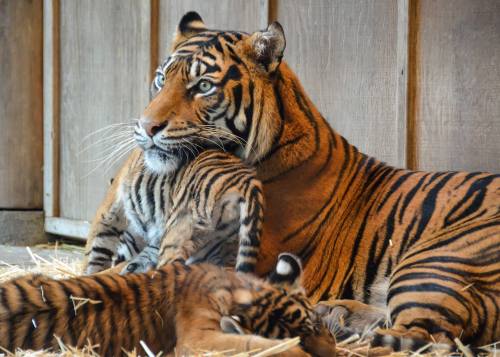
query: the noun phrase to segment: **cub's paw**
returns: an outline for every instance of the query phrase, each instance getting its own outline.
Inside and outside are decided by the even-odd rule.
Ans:
[[[155,268],[156,265],[152,262],[148,260],[142,259],[135,259],[127,263],[123,269],[119,274],[123,275],[131,273],[143,273]]]
[[[318,303],[315,308],[316,312],[321,316],[325,324],[332,334],[336,336],[337,340],[343,340],[353,335],[372,335],[375,328],[386,325],[386,312],[382,309],[353,300],[332,300],[328,301],[323,301]]]

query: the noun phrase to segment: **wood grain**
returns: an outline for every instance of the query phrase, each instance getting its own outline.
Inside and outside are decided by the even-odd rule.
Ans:
[[[312,0],[302,1],[277,0],[276,17],[284,27],[287,39],[285,58],[295,71],[310,96],[333,127],[361,150],[391,164],[405,166],[404,156],[398,155],[399,140],[398,135],[397,101],[398,81],[397,52],[398,7],[396,0],[364,1],[366,0],[346,1]]]
[[[60,4],[59,0],[44,0],[43,23],[43,124],[43,145],[44,143],[43,160],[44,167],[43,174],[44,190],[43,204],[44,212],[47,217],[50,217],[59,215],[60,171],[60,20]]]
[[[1,122],[0,143],[0,208],[33,209],[41,209],[43,198],[42,162],[43,158],[42,85],[42,2],[23,0],[16,1],[0,0],[0,118]]]
[[[260,14],[260,0],[160,0],[160,61],[168,55],[173,35],[182,16],[189,11],[197,11],[200,15],[208,27],[213,29],[240,30],[249,32],[253,32],[261,28]]]
[[[417,161],[419,169],[432,170],[460,170],[500,172],[500,2],[495,0],[466,0],[442,1],[420,0],[420,18],[417,67],[419,93],[417,105]]]
[[[399,0],[397,4],[398,5],[397,24],[397,53],[396,57],[397,73],[397,85],[396,100],[397,110],[396,114],[397,118],[398,130],[396,135],[397,147],[397,162],[399,166],[403,166],[403,162],[408,168],[408,153],[411,152],[411,148],[408,144],[409,134],[408,128],[409,112],[409,75],[410,49],[409,45],[410,27],[410,6],[411,0]]]
[[[25,246],[34,245],[47,242],[47,238],[44,232],[44,214],[42,210],[38,210],[22,211],[18,210],[14,211],[4,210],[0,210],[0,245]],[[3,256],[4,251],[0,250]]]
[[[107,189],[109,180],[117,169],[117,165],[105,165],[90,174],[99,162],[92,161],[104,155],[103,150],[107,147],[112,149],[110,136],[118,130],[94,136],[91,140],[81,143],[85,136],[112,123],[132,122],[132,118],[137,118],[147,104],[150,72],[150,2],[129,0],[91,1],[75,1],[61,1],[61,119],[61,191],[60,198],[61,216],[68,219],[91,220]],[[85,153],[81,150],[93,144]],[[104,139],[103,146],[98,143],[99,139]]]

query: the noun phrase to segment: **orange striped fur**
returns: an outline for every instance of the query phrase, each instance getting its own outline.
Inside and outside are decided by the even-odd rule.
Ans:
[[[237,352],[270,348],[290,337],[301,336],[304,347],[314,355],[327,357],[335,353],[335,342],[306,298],[301,288],[297,289],[291,280],[276,279],[276,274],[270,277],[271,282],[263,281],[246,274],[234,273],[212,265],[204,264],[189,266],[178,262],[164,266],[161,270],[140,274],[99,274],[92,276],[57,280],[38,275],[22,277],[0,285],[0,346],[10,351],[20,348],[28,349],[57,348],[56,335],[67,345],[80,347],[92,343],[100,355],[115,356],[134,349],[143,354],[142,340],[155,354],[160,352],[167,353],[174,351],[179,354],[195,351],[222,351],[230,349]],[[221,320],[234,315],[242,330],[251,334],[240,335],[223,332]],[[283,356],[309,356],[298,347],[289,350]]]

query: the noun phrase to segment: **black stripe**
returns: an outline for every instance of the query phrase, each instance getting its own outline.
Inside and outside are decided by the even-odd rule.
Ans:
[[[387,301],[388,303],[396,296],[400,294],[409,293],[440,293],[445,294],[451,297],[459,302],[471,316],[471,311],[467,299],[462,295],[452,288],[435,283],[424,283],[420,282],[415,284],[395,287],[391,287],[388,292]],[[422,295],[423,301],[424,299],[425,294]]]
[[[136,199],[136,204],[138,207],[138,212],[142,214],[144,214],[144,212],[142,208],[142,201],[140,193],[141,188],[141,184],[144,177],[144,174],[140,172],[139,177],[138,177],[134,186],[134,190],[133,190],[135,201]]]
[[[406,210],[411,201],[415,196],[424,182],[427,178],[429,174],[424,174],[414,187],[406,194],[403,203],[399,212],[399,223],[402,224],[403,218]]]
[[[430,220],[434,212],[436,206],[437,196],[446,185],[448,181],[454,177],[458,173],[454,172],[450,172],[445,175],[429,192],[426,196],[422,203],[421,210],[421,218],[418,225],[414,236],[409,242],[408,247],[410,247],[419,240],[424,231],[427,227]]]
[[[376,259],[375,257],[380,239],[377,231],[375,236],[372,240],[365,273],[365,279],[363,293],[364,291],[363,301],[367,301],[370,290],[369,288],[373,283],[378,274],[378,272],[381,267],[381,263],[390,244],[394,230],[397,209],[402,197],[400,194],[387,219],[385,226],[386,230],[386,234],[382,241],[382,246]]]
[[[496,177],[493,175],[476,180],[470,187],[467,192],[460,201],[456,203],[454,207],[452,207],[446,216],[444,221],[447,226],[455,223],[462,220],[477,211],[482,205],[487,192],[488,187],[491,183]],[[475,196],[467,207],[463,212],[458,215],[454,217],[453,216],[458,210],[463,209],[467,201],[469,201],[475,194]]]
[[[393,324],[397,324],[397,316],[402,312],[406,310],[414,308],[418,308],[430,310],[435,312],[439,314],[445,318],[449,323],[456,325],[464,326],[463,322],[460,316],[453,311],[441,305],[432,303],[407,302],[397,306],[396,308],[391,311],[391,320]]]
[[[97,247],[95,246],[90,249],[94,252],[102,254],[110,258],[111,258],[114,254],[110,249],[102,247]]]
[[[378,213],[384,207],[387,202],[392,196],[410,177],[414,175],[414,172],[408,172],[399,177],[393,184],[385,193],[385,196],[381,203],[378,206],[376,212]]]

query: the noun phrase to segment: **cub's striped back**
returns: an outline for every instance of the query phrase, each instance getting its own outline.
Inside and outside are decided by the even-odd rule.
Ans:
[[[141,341],[156,354],[172,352],[176,347],[176,352],[181,354],[191,351],[233,349],[237,352],[269,348],[283,342],[283,338],[300,336],[306,349],[317,356],[332,356],[335,352],[335,341],[312,308],[302,290],[293,288],[288,282],[270,283],[247,274],[236,273],[208,264],[189,266],[176,261],[159,270],[141,274],[104,274],[60,280],[38,275],[21,277],[0,285],[0,346],[10,351],[20,348],[29,349],[58,348],[56,336],[68,345],[81,347],[89,343],[96,346],[96,352],[104,356],[122,355],[123,351],[142,350]],[[226,334],[224,319],[237,316],[248,333],[261,336]],[[283,356],[307,356],[297,346]]]
[[[202,153],[181,171],[173,189],[173,207],[166,225],[166,233],[161,243],[159,265],[178,259],[185,260],[193,256],[189,262],[208,261],[227,266],[235,266],[236,271],[253,272],[255,267],[262,229],[264,200],[260,181],[256,177],[256,171],[231,154],[210,150]],[[221,238],[215,239],[206,232],[216,232]],[[233,262],[236,255],[236,263]]]

